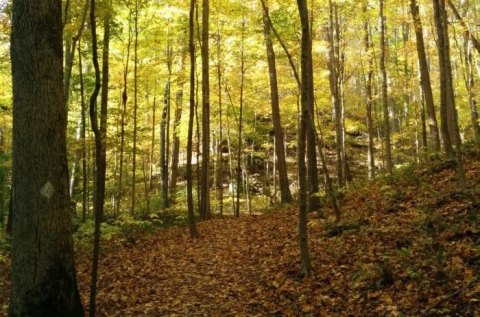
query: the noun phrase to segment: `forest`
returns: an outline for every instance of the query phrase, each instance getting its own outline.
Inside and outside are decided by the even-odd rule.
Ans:
[[[480,93],[480,6],[479,0],[189,0],[0,0],[0,316],[480,316],[480,129],[477,103]]]

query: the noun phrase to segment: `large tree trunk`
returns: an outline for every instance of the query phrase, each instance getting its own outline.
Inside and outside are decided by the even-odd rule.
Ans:
[[[440,138],[435,109],[428,65],[425,50],[422,27],[418,6],[415,0],[411,0],[410,3],[411,12],[415,29],[416,39],[416,44],[419,64],[420,76],[420,82],[425,102],[428,119],[428,124],[432,142],[432,147],[434,151],[439,152],[440,150]]]
[[[283,138],[283,132],[281,122],[278,88],[277,80],[276,59],[270,32],[270,26],[268,16],[268,7],[264,11],[263,21],[264,27],[264,33],[269,73],[271,100],[272,117],[275,142],[275,152],[277,160],[277,166],[279,180],[281,199],[282,203],[287,203],[292,201],[292,197],[289,186],[286,161]]]
[[[83,316],[83,310],[77,287],[74,267],[70,217],[72,210],[68,190],[68,173],[66,149],[66,131],[67,119],[63,93],[62,14],[60,1],[36,0],[38,1],[18,0],[13,2],[11,55],[12,63],[13,97],[13,248],[11,294],[9,312],[9,316]]]
[[[210,106],[209,83],[209,0],[202,0],[202,45],[201,49],[202,61],[202,162],[200,180],[200,188],[201,192],[200,203],[200,214],[204,220],[210,217],[210,204],[209,181],[209,174],[210,168],[209,164],[210,138]]]
[[[298,150],[297,154],[299,181],[299,220],[298,224],[299,242],[301,266],[301,274],[307,276],[311,274],[312,268],[308,245],[307,210],[307,200],[309,195],[312,196],[313,192],[308,190],[307,181],[307,170],[305,162],[307,131],[309,130],[313,131],[312,121],[312,114],[314,94],[313,87],[313,75],[310,31],[308,17],[308,8],[305,0],[297,0],[298,7],[302,28],[301,55],[301,109],[300,122],[298,134]]]

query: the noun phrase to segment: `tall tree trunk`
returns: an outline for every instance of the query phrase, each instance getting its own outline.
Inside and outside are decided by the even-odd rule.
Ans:
[[[458,124],[458,116],[455,101],[450,54],[450,48],[448,34],[448,22],[445,4],[445,0],[434,0],[434,10],[435,22],[438,34],[438,38],[437,42],[439,55],[440,72],[441,82],[441,98],[445,100],[446,115],[445,116],[447,128],[447,133],[452,143],[455,144],[455,152],[451,153],[447,152],[447,156],[450,155],[453,159],[453,153],[457,163],[458,180],[461,187],[465,190],[466,184],[466,179],[461,152],[461,141]]]
[[[222,78],[221,50],[221,44],[220,25],[218,16],[219,14],[219,4],[217,10],[217,75],[218,97],[218,135],[217,155],[216,186],[218,194],[217,195],[217,199],[219,203],[219,214],[223,215],[224,204],[223,183],[224,178],[223,165],[223,136],[222,99],[222,86],[221,82]]]
[[[95,0],[91,0],[90,9],[90,22],[92,37],[92,56],[95,73],[95,86],[90,99],[89,109],[91,125],[95,138],[95,159],[96,167],[94,204],[95,226],[90,294],[89,311],[90,316],[96,316],[96,301],[97,285],[98,267],[100,251],[100,226],[104,216],[105,179],[106,173],[106,131],[107,115],[108,93],[108,74],[109,66],[108,62],[109,48],[110,10],[111,4],[110,0],[104,24],[104,32],[103,63],[102,67],[103,73],[103,78],[101,79],[97,50],[96,18],[95,17],[96,11]],[[98,122],[97,99],[101,86],[102,88],[100,115],[100,126]]]
[[[300,122],[298,134],[298,146],[297,154],[299,181],[299,220],[298,224],[299,242],[301,266],[301,275],[306,276],[311,275],[312,267],[309,253],[308,240],[307,215],[307,205],[308,195],[313,196],[312,189],[308,190],[307,181],[307,170],[305,161],[307,134],[308,129],[313,131],[312,120],[312,114],[314,94],[313,89],[313,74],[310,31],[308,17],[308,10],[306,0],[297,0],[298,7],[302,28],[301,53],[301,109]],[[310,165],[310,157],[308,157]]]
[[[276,65],[276,59],[270,32],[270,26],[268,16],[268,8],[265,7],[263,19],[264,33],[269,73],[271,100],[272,117],[275,142],[275,153],[278,161],[277,166],[279,180],[281,199],[282,203],[288,203],[292,201],[292,197],[289,186],[285,153],[284,149],[283,134],[280,111],[279,102]]]
[[[209,78],[209,0],[202,0],[202,45],[201,49],[202,61],[202,165],[200,179],[201,186],[200,213],[203,219],[206,219],[210,217],[210,204],[209,181],[209,175],[210,169],[209,165],[210,135],[210,111]]]
[[[166,50],[167,54],[167,65],[168,73],[167,80],[165,86],[163,108],[162,113],[162,117],[160,129],[160,151],[161,185],[161,189],[162,205],[163,209],[169,208],[168,193],[169,193],[168,188],[168,139],[169,137],[167,129],[168,122],[169,117],[168,115],[170,107],[170,83],[171,77],[172,55],[172,50],[169,43]]]
[[[190,4],[189,19],[189,43],[190,65],[190,75],[189,118],[188,125],[187,148],[186,176],[187,184],[187,194],[188,216],[189,229],[191,238],[197,237],[198,233],[195,221],[193,198],[192,156],[193,148],[193,129],[195,106],[195,61],[194,28],[195,0],[191,0]]]
[[[103,25],[104,33],[103,39],[102,62],[102,71],[101,98],[100,121],[100,133],[102,144],[102,152],[100,156],[102,160],[100,169],[97,165],[97,173],[102,173],[103,181],[105,184],[106,162],[106,149],[107,127],[107,112],[108,108],[109,86],[109,58],[110,36],[111,8],[113,0],[108,0],[107,6],[108,5],[106,14],[104,18],[104,27]],[[100,217],[101,221],[104,221],[104,216],[103,211]],[[105,196],[105,193],[102,194]]]
[[[373,92],[372,85],[374,73],[373,56],[373,52],[372,41],[370,35],[370,25],[368,19],[364,22],[364,31],[365,51],[367,55],[368,61],[368,67],[366,79],[366,93],[367,97],[366,108],[366,119],[368,135],[367,161],[368,169],[368,174],[369,180],[373,178],[375,174],[375,165],[374,142],[374,134],[372,110],[373,102]],[[367,11],[367,6],[365,5],[363,9],[365,14]]]
[[[171,165],[170,186],[170,197],[172,200],[175,194],[178,175],[178,170],[180,147],[180,126],[183,107],[184,83],[182,79],[178,84],[178,88],[175,99],[175,110],[173,126],[173,130],[172,159]],[[180,78],[183,78],[184,66],[184,62],[185,54],[186,50],[182,48],[182,50],[179,62],[178,70]]]
[[[432,149],[436,152],[440,152],[440,136],[437,122],[434,102],[429,71],[425,50],[422,27],[418,6],[415,0],[411,0],[410,5],[411,13],[415,29],[416,39],[416,44],[418,57],[420,76],[420,82],[427,112],[429,129],[432,142]]]
[[[153,177],[155,161],[155,144],[156,116],[156,97],[155,95],[153,99],[152,110],[152,125],[150,149],[149,166],[149,179],[148,183],[147,200],[150,201],[150,197],[153,187]],[[147,98],[147,103],[148,101],[148,96]]]
[[[173,128],[172,158],[171,165],[170,183],[169,187],[170,195],[170,199],[174,199],[175,193],[177,187],[178,173],[179,158],[180,150],[180,141],[179,132],[183,107],[183,83],[181,83],[175,97],[175,110]]]
[[[344,120],[343,115],[344,113],[341,92],[341,69],[339,32],[338,17],[337,11],[338,7],[329,0],[329,25],[328,30],[329,54],[329,76],[331,96],[334,113],[336,142],[337,162],[337,175],[339,187],[345,187],[345,172],[346,168],[345,163],[344,134]]]
[[[436,31],[438,36],[437,45],[439,59],[440,79],[440,107],[441,129],[441,134],[445,152],[448,158],[452,158],[454,155],[448,122],[448,108],[447,86],[445,58],[446,53],[445,48],[445,39],[442,19],[441,0],[433,0],[434,18]]]
[[[386,64],[386,19],[384,13],[384,0],[379,0],[379,12],[380,34],[380,69],[382,76],[381,95],[383,107],[384,132],[385,146],[385,168],[387,174],[391,174],[393,170],[393,165],[391,149],[391,141],[390,134],[391,130],[390,125],[390,119],[388,95],[388,88]]]
[[[237,160],[237,189],[235,217],[240,217],[240,185],[242,182],[242,167],[241,163],[243,150],[242,129],[243,123],[244,94],[245,67],[244,50],[244,46],[245,18],[242,17],[241,37],[240,60],[240,93],[239,106],[238,137]]]
[[[132,167],[132,172],[131,205],[131,214],[134,215],[136,206],[136,165],[137,143],[137,122],[138,100],[138,37],[139,33],[138,26],[138,0],[135,0],[135,5],[134,28],[134,103],[133,126],[133,144]]]
[[[13,193],[12,197],[13,229],[11,294],[9,308],[9,316],[83,316],[83,310],[77,287],[74,265],[70,215],[72,211],[68,190],[68,172],[66,142],[67,115],[63,95],[62,13],[60,1],[39,0],[35,1],[18,0],[13,2],[11,50],[13,92]]]
[[[81,44],[79,41],[78,49],[78,53],[79,59],[78,59],[80,83],[81,110],[81,135],[80,135],[82,143],[82,154],[81,152],[82,160],[82,222],[86,221],[87,208],[88,190],[88,181],[87,158],[86,129],[86,107],[85,94],[83,72],[82,60],[81,51]]]
[[[227,144],[228,148],[229,166],[229,174],[230,178],[229,183],[229,189],[231,189],[232,214],[234,215],[236,210],[235,197],[234,175],[233,164],[233,158],[231,142],[230,123],[229,117],[228,115],[226,116],[227,132]],[[227,85],[225,83],[225,88],[228,94],[228,92]],[[228,114],[228,106],[227,108],[227,112]]]
[[[120,144],[119,173],[117,193],[116,203],[117,201],[116,210],[116,214],[117,216],[120,212],[123,189],[123,174],[125,138],[125,123],[126,109],[128,98],[128,81],[127,79],[129,68],[130,51],[132,34],[131,29],[131,13],[130,11],[129,20],[129,26],[127,47],[126,58],[124,66],[123,75],[122,105],[121,114],[121,121]]]

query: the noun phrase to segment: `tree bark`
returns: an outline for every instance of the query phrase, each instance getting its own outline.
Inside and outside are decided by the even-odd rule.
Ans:
[[[131,43],[131,38],[132,34],[131,29],[131,12],[129,18],[129,25],[126,58],[123,73],[122,105],[121,114],[121,118],[120,145],[119,172],[117,193],[116,204],[116,215],[120,214],[122,196],[123,190],[123,174],[125,138],[125,123],[126,109],[128,98],[128,83],[127,79],[129,68],[130,51]]]
[[[86,221],[88,198],[88,182],[87,159],[87,155],[86,132],[86,106],[85,95],[84,82],[82,61],[81,50],[81,43],[79,42],[78,48],[78,52],[79,60],[78,58],[79,72],[80,87],[81,107],[81,126],[80,137],[82,141],[82,149],[81,153],[82,161],[82,222]]]
[[[189,43],[190,65],[190,81],[189,118],[188,125],[187,148],[186,176],[187,184],[187,196],[188,216],[189,230],[191,238],[197,237],[198,233],[195,221],[193,198],[192,156],[193,148],[193,129],[195,106],[195,60],[194,29],[195,0],[190,0],[189,23]]]
[[[379,10],[380,36],[380,48],[381,52],[380,61],[380,69],[382,77],[381,94],[383,109],[384,130],[385,148],[385,169],[387,174],[391,174],[393,170],[393,165],[391,149],[391,140],[390,135],[391,131],[390,124],[390,118],[388,96],[387,69],[386,71],[386,21],[384,13],[384,0],[379,0]]]
[[[346,168],[345,163],[344,124],[344,111],[341,93],[342,75],[341,65],[339,32],[338,17],[337,13],[338,7],[329,0],[329,25],[327,34],[329,45],[329,62],[328,62],[331,97],[333,108],[335,124],[336,147],[337,157],[337,171],[338,187],[345,187],[345,176]]]
[[[436,31],[438,36],[437,45],[439,59],[440,81],[440,104],[441,134],[445,152],[448,157],[452,158],[454,155],[448,121],[448,107],[447,86],[445,58],[446,51],[445,50],[445,40],[441,7],[440,0],[432,0],[433,2],[434,19]]]
[[[184,83],[183,79],[178,84],[178,89],[176,93],[175,102],[175,109],[173,127],[173,133],[172,156],[171,168],[170,183],[170,196],[172,200],[175,194],[178,175],[178,170],[180,147],[180,138],[179,136],[181,119],[183,108]],[[184,67],[184,62],[185,54],[186,50],[182,48],[181,56],[179,63],[179,77],[183,78]]]
[[[133,126],[133,144],[132,167],[132,178],[131,209],[131,214],[134,215],[136,206],[136,173],[137,135],[137,123],[138,101],[138,37],[139,33],[138,26],[138,0],[135,0],[135,5],[134,28],[134,103]]]
[[[66,143],[67,115],[63,93],[62,12],[60,1],[40,0],[36,1],[18,0],[13,2],[11,48],[13,92],[13,192],[12,203],[13,229],[11,293],[9,311],[9,316],[83,316],[83,310],[77,287],[74,264],[70,217],[72,210],[68,190],[68,173]]]
[[[202,45],[201,49],[202,61],[202,163],[200,179],[200,188],[201,192],[200,207],[200,214],[204,220],[210,217],[210,204],[209,181],[210,163],[209,165],[210,137],[210,110],[209,77],[209,0],[202,0]]]
[[[455,98],[453,84],[452,69],[450,57],[450,48],[448,34],[448,23],[447,14],[445,6],[445,0],[433,0],[434,4],[434,17],[438,35],[437,45],[438,45],[439,60],[441,83],[441,99],[445,104],[445,112],[444,116],[446,128],[446,134],[448,138],[455,146],[455,151],[446,150],[448,157],[455,158],[457,165],[457,173],[460,186],[464,189],[466,186],[466,179],[461,152],[461,141],[458,124],[458,116],[455,102]]]
[[[236,170],[237,174],[237,181],[236,204],[235,217],[240,217],[240,186],[242,183],[242,165],[243,141],[242,136],[243,120],[244,98],[244,90],[245,70],[244,47],[244,41],[245,21],[243,16],[241,31],[241,42],[240,55],[241,53],[240,62],[240,93],[239,106],[238,137],[237,160],[237,166]]]
[[[283,131],[281,123],[277,77],[276,62],[276,58],[271,38],[268,14],[268,8],[265,7],[263,18],[263,22],[267,59],[269,71],[269,76],[271,99],[272,118],[275,142],[275,152],[277,160],[277,166],[278,173],[281,199],[282,203],[288,203],[292,201],[292,197],[289,186],[286,160],[284,148],[283,135]]]
[[[218,105],[218,133],[217,156],[216,181],[217,195],[217,199],[219,203],[219,214],[223,216],[224,202],[223,181],[224,181],[223,158],[223,123],[222,84],[222,75],[221,52],[221,44],[220,25],[218,16],[219,14],[219,9],[220,5],[218,5],[217,10],[217,71]]]
[[[372,114],[373,98],[373,92],[372,85],[374,73],[373,56],[372,57],[373,45],[370,35],[370,25],[367,19],[364,24],[364,33],[365,51],[367,55],[368,61],[368,67],[366,79],[366,95],[367,99],[366,106],[366,118],[368,137],[367,161],[368,169],[368,175],[369,179],[373,179],[375,175],[375,164],[374,141],[374,130],[373,125],[374,123]],[[367,6],[365,5],[364,10],[365,14],[367,11]]]
[[[420,82],[425,103],[428,119],[427,118],[431,138],[432,140],[432,149],[436,152],[440,152],[440,137],[436,115],[429,71],[425,50],[422,27],[418,6],[415,0],[411,0],[410,5],[411,13],[414,25],[416,37],[416,46],[417,50],[420,74]]]
[[[306,150],[307,132],[309,129],[313,131],[311,110],[313,107],[313,75],[310,31],[308,17],[308,8],[305,0],[297,0],[298,7],[302,28],[301,53],[301,107],[297,146],[298,147],[297,154],[299,181],[299,217],[298,228],[301,266],[301,275],[306,276],[311,274],[312,268],[308,244],[307,211],[307,205],[308,195],[312,196],[313,192],[308,190],[307,181],[307,171],[305,159]]]
[[[110,10],[111,3],[110,1],[104,24],[104,35],[103,62],[102,66],[103,78],[101,77],[97,51],[96,17],[96,5],[95,0],[91,0],[90,9],[90,20],[92,43],[92,58],[95,71],[95,84],[94,89],[90,98],[89,109],[91,125],[95,138],[95,160],[96,166],[94,204],[94,212],[95,222],[93,254],[90,291],[89,316],[96,316],[96,301],[97,285],[98,267],[100,251],[100,241],[101,235],[100,226],[104,216],[105,179],[106,177],[106,131],[107,115],[108,93],[108,76],[109,66],[108,62],[109,48]],[[97,98],[102,87],[100,114],[100,124],[98,123]]]
[[[169,119],[170,99],[170,88],[172,57],[172,51],[169,43],[166,50],[167,54],[167,65],[168,73],[167,80],[165,86],[163,105],[162,116],[160,128],[160,157],[161,179],[160,183],[161,187],[162,206],[164,210],[169,207],[168,190],[168,141],[169,135],[167,127]]]

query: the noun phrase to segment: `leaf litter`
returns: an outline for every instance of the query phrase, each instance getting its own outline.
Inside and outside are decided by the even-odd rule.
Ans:
[[[480,316],[480,197],[476,184],[480,183],[480,164],[478,158],[470,158],[467,165],[470,190],[468,195],[458,191],[454,168],[419,167],[406,176],[392,181],[375,180],[365,188],[348,191],[343,200],[343,212],[341,224],[334,224],[333,217],[324,218],[319,215],[332,213],[326,204],[322,212],[309,214],[309,241],[314,270],[313,275],[302,279],[298,276],[299,262],[296,207],[291,206],[263,215],[243,216],[239,219],[221,217],[199,223],[200,238],[190,239],[186,228],[174,227],[137,235],[128,239],[119,237],[104,242],[99,269],[97,316],[474,316]],[[89,249],[79,248],[76,255],[78,282],[82,299],[87,308],[91,265]],[[9,273],[0,276],[0,300],[2,315],[6,315],[9,287]],[[10,263],[6,254],[1,254],[0,272],[8,272]]]

